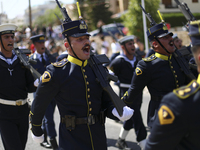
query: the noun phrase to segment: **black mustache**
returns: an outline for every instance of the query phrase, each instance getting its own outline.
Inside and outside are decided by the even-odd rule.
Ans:
[[[87,46],[91,47],[89,46],[91,45],[87,44],[82,48],[82,50],[86,48]]]

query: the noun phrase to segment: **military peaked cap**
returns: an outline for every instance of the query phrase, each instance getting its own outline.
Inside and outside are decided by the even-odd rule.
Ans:
[[[153,26],[147,30],[147,35],[149,39],[149,41],[151,41],[157,37],[158,38],[159,38],[169,35],[173,36],[173,33],[168,31],[168,30],[167,26],[162,23],[158,24],[157,24]]]
[[[30,36],[30,40],[32,40],[32,42],[44,42],[45,40],[45,35],[41,34],[39,35],[35,35],[31,37]]]
[[[198,45],[200,45],[200,20],[195,20],[197,21],[191,21],[189,27],[189,35],[193,46]]]
[[[90,36],[90,35],[87,31],[88,28],[87,25],[84,20],[80,19],[82,20],[78,20],[67,22],[62,24],[62,28],[63,32],[62,33],[64,37],[72,36],[73,37],[78,37],[86,35]]]

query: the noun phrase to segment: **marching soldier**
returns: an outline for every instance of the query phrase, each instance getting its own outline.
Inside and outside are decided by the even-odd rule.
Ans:
[[[139,55],[135,54],[134,37],[133,35],[132,35],[130,36],[125,36],[117,41],[120,43],[123,53],[119,55],[111,62],[110,67],[110,68],[118,78],[120,83],[119,86],[120,90],[119,94],[121,98],[130,86],[131,81],[134,71],[139,60],[141,60],[141,56],[137,56]],[[140,144],[141,148],[142,146],[143,140],[145,141],[147,134],[147,132],[145,126],[144,126],[141,114],[140,109],[142,102],[142,91],[141,91],[137,98],[138,102],[133,104],[132,106],[134,109],[134,115],[129,120],[125,121],[122,128],[121,129],[118,140],[117,139],[116,146],[119,148],[124,149],[129,147],[126,143],[125,139],[130,129],[135,128],[135,132],[137,136],[137,140]]]
[[[132,79],[131,86],[128,90],[124,95],[123,99],[126,103],[130,105],[134,101],[138,101],[134,98],[144,89],[145,85],[148,88],[151,98],[148,109],[147,123],[150,128],[151,124],[155,118],[155,113],[156,113],[161,100],[163,96],[170,92],[174,89],[186,84],[190,81],[181,69],[179,65],[176,60],[172,54],[175,50],[175,48],[172,37],[173,33],[169,32],[166,26],[162,23],[155,25],[149,29],[148,28],[147,34],[150,42],[156,54],[151,55],[150,57],[144,58],[140,61],[138,63]]]
[[[36,50],[35,51],[30,57],[30,59],[34,60],[38,63],[34,64],[32,64],[33,68],[34,68],[41,74],[43,74],[46,70],[46,66],[56,61],[55,57],[54,57],[50,54],[46,52],[45,53],[46,49],[44,44],[45,40],[45,36],[41,34],[42,35],[35,35],[31,37],[30,38],[30,39],[33,43]],[[58,147],[56,140],[56,136],[57,136],[55,128],[54,117],[54,112],[56,105],[56,103],[54,99],[52,99],[52,100],[47,108],[46,113],[45,113],[42,127],[44,132],[44,140],[40,145],[46,148],[50,148],[53,147],[53,149],[57,149]],[[50,139],[50,143],[52,144],[49,144],[47,138],[47,134]],[[35,96],[35,93],[34,94]]]
[[[31,109],[31,119],[33,138],[34,140],[39,141],[43,140],[43,132],[41,128],[42,119],[45,113],[45,111],[51,99],[55,98],[59,111],[61,120],[59,128],[59,149],[80,150],[106,150],[107,146],[104,122],[104,116],[114,119],[127,120],[132,116],[133,110],[126,106],[123,109],[123,115],[119,116],[110,98],[97,81],[94,73],[91,67],[88,63],[88,59],[90,58],[90,42],[89,37],[90,35],[87,31],[87,26],[84,20],[79,20],[62,23],[63,30],[63,34],[65,37],[65,42],[64,44],[68,51],[68,57],[60,61],[47,66],[47,69],[42,76],[42,80],[38,87]]]
[[[197,80],[194,80],[187,85],[174,90],[163,98],[159,107],[158,116],[153,124],[152,130],[148,140],[146,146],[145,150],[155,150],[160,149],[164,150],[181,149],[187,149],[196,150],[200,149],[199,137],[200,129],[200,121],[199,123],[200,111],[199,107],[200,105],[200,75],[199,75]],[[189,34],[191,38],[192,44],[192,50],[196,63],[198,67],[198,72],[200,73],[200,27],[200,20],[196,21],[191,21],[189,28]]]
[[[28,92],[32,93],[37,89],[34,85],[34,79],[30,71],[22,64],[17,56],[13,50],[14,46],[14,34],[17,26],[13,24],[4,24],[0,26],[0,77],[1,75],[0,82],[0,122],[0,129],[2,141],[5,149],[8,150],[24,150],[26,145],[29,126],[29,108],[27,102]]]

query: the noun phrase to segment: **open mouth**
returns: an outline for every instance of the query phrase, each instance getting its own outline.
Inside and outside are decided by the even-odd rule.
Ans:
[[[131,51],[135,51],[135,49],[131,49]]]
[[[170,46],[174,46],[174,45],[173,41],[170,41],[169,44]]]
[[[13,47],[13,44],[8,44],[8,46]]]
[[[90,52],[90,45],[87,45],[82,48],[82,49],[85,54],[89,54]]]

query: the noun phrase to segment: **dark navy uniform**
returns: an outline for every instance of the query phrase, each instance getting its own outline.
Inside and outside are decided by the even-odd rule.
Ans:
[[[102,110],[106,110],[105,113],[106,116],[115,119],[115,118],[112,114],[113,104],[108,95],[102,88],[99,83],[97,83],[95,75],[92,70],[87,61],[81,61],[69,55],[68,54],[68,58],[56,63],[47,66],[47,71],[43,74],[42,79],[42,83],[38,87],[35,100],[33,102],[31,110],[32,112],[32,125],[41,125],[42,120],[45,110],[49,103],[52,98],[55,98],[59,111],[61,117],[61,121],[59,129],[59,147],[64,150],[69,149],[73,150],[77,149],[86,150],[107,150],[105,131],[105,125],[101,122],[99,117]],[[74,124],[73,120],[74,116],[75,118],[81,121]],[[87,118],[91,118],[93,120],[91,123],[87,123]],[[85,117],[86,121],[83,121]]]
[[[148,113],[148,120],[147,122],[149,123],[151,119],[153,120],[154,115],[157,110],[161,100],[163,96],[170,92],[174,89],[179,87],[179,86],[187,84],[187,79],[183,72],[172,55],[168,56],[157,53],[154,54],[147,58],[144,58],[138,62],[137,66],[132,79],[131,86],[124,96],[123,99],[127,104],[131,105],[132,101],[137,101],[135,97],[142,91],[146,85],[148,89],[151,97],[151,100],[149,104]]]
[[[10,61],[1,53],[0,54],[0,84],[0,130],[2,139],[5,149],[10,150],[14,150],[15,149],[20,150],[24,150],[26,145],[29,126],[29,108],[27,102],[28,92],[34,92],[36,89],[33,84],[34,83],[34,79],[30,71],[27,69],[21,64],[19,58],[15,54],[13,51],[13,55]],[[19,102],[16,101],[18,100]]]
[[[200,132],[200,122],[199,118],[200,112],[199,105],[200,107],[200,75],[197,81],[193,81],[186,86],[179,88],[168,94],[163,98],[159,107],[158,116],[153,124],[153,129],[152,127],[151,133],[147,142],[145,150],[175,150],[173,149],[182,150],[199,150],[200,148],[199,136]]]
[[[48,136],[51,138],[55,137],[57,136],[55,128],[55,125],[53,117],[54,112],[55,108],[56,105],[55,100],[52,100],[50,104],[47,109],[46,113],[44,117],[44,124],[43,129],[44,127],[46,131]],[[37,63],[36,64],[32,64],[33,68],[37,70],[40,74],[43,74],[45,72],[46,68],[46,66],[56,61],[55,57],[51,56],[53,55],[48,55],[45,53],[43,53],[43,56],[45,60],[45,65],[42,63],[40,59],[41,55],[36,52],[34,53],[30,56],[30,59],[37,61]]]
[[[134,58],[131,62],[124,54],[122,54],[118,56],[111,62],[110,67],[110,68],[118,78],[120,82],[120,86],[119,84],[120,90],[120,97],[122,97],[126,91],[127,91],[131,84],[131,79],[132,79],[135,68],[139,60],[138,59],[135,55]],[[138,93],[137,100],[138,101],[131,106],[134,108],[134,114],[130,120],[124,122],[123,128],[126,130],[129,130],[133,128],[133,127],[135,128],[135,132],[137,136],[137,141],[140,141],[146,138],[147,135],[145,127],[143,123],[142,116],[140,110],[140,109],[142,102],[142,90],[139,95]]]
[[[42,127],[46,135],[47,134],[49,136],[50,140],[55,138],[57,135],[55,128],[54,117],[54,113],[56,105],[56,103],[54,99],[53,98],[49,105],[44,116],[43,125]],[[55,57],[54,57],[46,51],[45,53],[41,54],[38,53],[37,50],[31,55],[30,54],[30,59],[31,59],[37,62],[36,64],[32,64],[33,68],[37,70],[40,74],[43,74],[46,70],[46,66],[50,64],[55,62],[56,61]],[[36,35],[29,38],[34,42],[45,42],[45,36],[43,35]],[[43,146],[51,146],[46,143],[43,142],[48,142],[46,141],[42,142]],[[42,58],[40,57],[43,55],[44,62],[42,62]],[[35,92],[34,95],[35,97]]]

